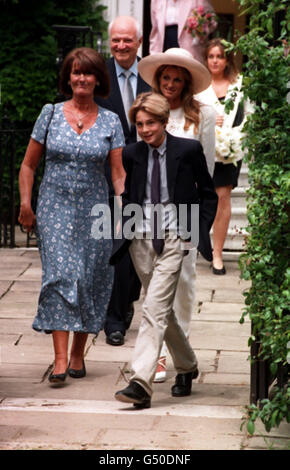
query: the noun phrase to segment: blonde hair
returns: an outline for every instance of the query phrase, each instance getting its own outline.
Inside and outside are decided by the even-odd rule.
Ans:
[[[153,82],[153,86],[156,92],[161,93],[160,86],[160,78],[164,71],[168,67],[173,67],[182,72],[185,83],[184,87],[181,94],[181,103],[184,113],[185,121],[184,130],[187,131],[192,123],[194,126],[194,134],[197,133],[200,120],[200,106],[199,102],[194,99],[194,88],[193,79],[189,71],[184,67],[167,64],[161,66],[156,70]]]
[[[139,111],[144,111],[154,116],[156,119],[164,124],[167,124],[169,117],[170,109],[169,104],[166,98],[162,95],[158,93],[154,92],[146,92],[138,95],[132,106],[129,111],[129,118],[132,124],[136,124],[136,116]]]

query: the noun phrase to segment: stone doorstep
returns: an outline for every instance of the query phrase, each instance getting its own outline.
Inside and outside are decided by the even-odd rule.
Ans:
[[[121,412],[108,415],[104,414],[86,414],[85,419],[80,421],[80,415],[76,413],[64,413],[48,412],[42,413],[43,431],[39,431],[39,419],[36,413],[17,412],[3,413],[7,422],[8,434],[1,446],[14,444],[16,448],[25,448],[25,444],[31,448],[56,448],[60,449],[67,448],[85,449],[124,450],[142,449],[163,450],[167,449],[178,450],[188,450],[192,449],[201,450],[225,449],[240,450],[244,434],[239,429],[239,419],[203,418],[187,416],[173,416],[169,414],[163,416],[148,414],[154,409],[138,411],[124,408]],[[68,427],[72,432],[67,433]]]
[[[70,413],[93,414],[103,414],[107,413],[116,415],[132,413],[131,405],[129,406],[123,403],[116,401],[88,400],[52,399],[41,399],[32,397],[30,398],[5,398],[0,405],[0,412],[7,411],[19,411],[39,412]],[[206,418],[227,419],[242,419],[242,412],[240,406],[222,406],[198,405],[182,403],[181,399],[177,399],[176,405],[169,403],[159,404],[152,403],[152,408],[141,410],[135,410],[137,415],[141,414],[147,416],[177,416],[197,418],[202,417]]]

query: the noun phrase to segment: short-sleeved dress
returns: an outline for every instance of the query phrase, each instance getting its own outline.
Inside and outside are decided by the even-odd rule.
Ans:
[[[99,106],[98,116],[93,126],[79,135],[72,128],[64,116],[63,109],[64,103],[59,103],[53,106],[49,104],[45,105],[35,124],[31,138],[43,144],[45,135],[51,117],[47,136],[45,169],[39,192],[36,215],[38,243],[42,264],[42,283],[37,314],[33,323],[33,328],[38,331],[50,332],[54,330],[71,331],[96,334],[102,329],[111,292],[113,277],[112,267],[108,265],[111,251],[111,239],[107,237],[97,239],[93,236],[92,225],[95,219],[96,204],[108,204],[108,190],[104,170],[104,164],[110,150],[124,146],[124,139],[121,124],[117,115]]]

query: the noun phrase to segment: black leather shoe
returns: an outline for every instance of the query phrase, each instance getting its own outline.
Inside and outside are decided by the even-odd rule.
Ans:
[[[106,343],[115,346],[119,346],[124,344],[124,336],[120,331],[117,331],[113,332],[109,335],[106,338]]]
[[[181,397],[190,395],[191,393],[192,380],[198,377],[199,372],[197,368],[194,372],[191,372],[183,374],[178,374],[176,377],[175,381],[175,385],[171,388],[172,396],[177,397]]]
[[[78,369],[73,369],[69,367],[68,370],[68,375],[72,378],[82,378],[86,376],[86,370],[84,361],[83,360],[83,365],[82,369],[76,370]]]
[[[224,275],[226,274],[226,270],[224,266],[220,269],[218,269],[213,266],[212,267],[213,274],[218,275]]]
[[[126,330],[128,330],[131,324],[133,318],[134,312],[134,308],[133,304],[131,304],[129,309],[126,315],[125,322],[125,326]]]
[[[55,384],[63,384],[65,382],[67,375],[68,370],[66,370],[65,373],[57,374],[55,374],[51,373],[48,378],[49,382]]]
[[[137,383],[138,382],[131,381],[129,385],[123,390],[116,392],[115,396],[116,400],[126,403],[131,403],[138,409],[146,408],[150,408],[151,404],[151,399],[150,395],[146,392],[144,388]]]

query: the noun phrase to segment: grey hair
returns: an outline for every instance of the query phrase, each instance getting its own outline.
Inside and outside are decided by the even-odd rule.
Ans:
[[[137,39],[138,41],[142,36],[143,34],[141,26],[138,20],[137,21],[134,17],[128,16],[120,16],[116,18],[109,23],[108,32],[109,32],[109,36],[111,36],[111,31],[114,24],[116,20],[117,20],[120,18],[131,18],[135,24]]]

